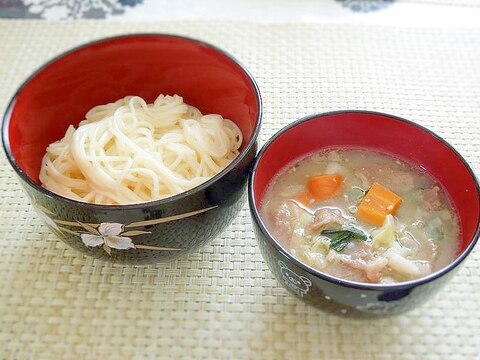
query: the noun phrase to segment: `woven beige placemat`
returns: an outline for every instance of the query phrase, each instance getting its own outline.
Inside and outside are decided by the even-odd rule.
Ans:
[[[480,257],[478,247],[452,282],[435,298],[419,309],[400,317],[370,321],[351,320],[330,316],[305,305],[280,288],[263,261],[255,241],[248,212],[244,210],[223,235],[197,253],[173,262],[145,267],[118,266],[91,259],[69,248],[50,234],[33,212],[2,152],[0,167],[0,359],[124,359],[161,358],[308,359],[478,359],[480,351]],[[480,166],[480,30],[453,30],[334,25],[264,25],[210,22],[140,23],[0,21],[0,112],[4,111],[6,103],[21,81],[43,62],[64,50],[89,40],[120,33],[155,31],[189,35],[215,44],[234,54],[246,64],[258,81],[264,100],[264,124],[261,135],[262,143],[285,124],[307,114],[340,109],[365,109],[383,111],[411,119],[441,134],[460,151],[479,174]]]

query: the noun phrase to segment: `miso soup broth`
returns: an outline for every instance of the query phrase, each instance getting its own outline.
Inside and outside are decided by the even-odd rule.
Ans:
[[[426,172],[399,159],[372,151],[345,149],[317,153],[288,166],[272,181],[261,207],[262,218],[272,235],[297,259],[322,272],[340,278],[357,282],[391,284],[423,277],[445,266],[454,259],[459,240],[459,224],[454,210],[443,188]]]

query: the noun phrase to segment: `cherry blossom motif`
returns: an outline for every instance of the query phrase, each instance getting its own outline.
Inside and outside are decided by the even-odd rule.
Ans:
[[[88,247],[97,247],[102,246],[103,250],[110,255],[112,254],[111,249],[125,250],[132,249],[168,251],[180,251],[184,249],[178,248],[162,247],[146,244],[134,244],[131,237],[142,235],[151,234],[151,231],[141,230],[137,229],[142,227],[174,221],[193,216],[209,211],[217,207],[217,205],[210,207],[185,213],[162,218],[139,221],[127,224],[115,223],[105,223],[95,224],[76,221],[65,220],[56,218],[56,215],[48,209],[39,204],[32,201],[40,216],[60,238],[64,238],[66,234],[79,236],[84,244]],[[83,228],[84,231],[78,231],[77,228]]]
[[[98,227],[98,229],[86,224],[82,224],[83,227],[91,233],[84,233],[80,234],[82,240],[85,245],[91,247],[96,247],[102,245],[104,250],[111,256],[111,248],[122,250],[131,249],[135,249],[135,245],[133,243],[131,238],[127,236],[121,236],[125,225],[118,223],[101,223]]]

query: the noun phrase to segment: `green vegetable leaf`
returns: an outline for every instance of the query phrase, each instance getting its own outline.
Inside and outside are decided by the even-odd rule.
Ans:
[[[437,242],[442,241],[445,237],[445,235],[443,231],[443,224],[442,220],[438,217],[436,217],[427,224],[427,229],[429,234],[432,238],[433,240]]]
[[[338,252],[342,251],[349,243],[355,240],[362,241],[367,241],[369,237],[362,231],[354,227],[351,227],[343,229],[327,229],[322,231],[321,235],[328,237],[330,240],[330,248]]]

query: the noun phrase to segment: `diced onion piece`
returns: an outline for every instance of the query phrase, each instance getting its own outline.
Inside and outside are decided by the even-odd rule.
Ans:
[[[426,276],[432,273],[432,268],[431,264],[427,261],[423,260],[416,260],[415,263],[419,270],[421,274],[421,276]]]
[[[389,259],[388,264],[393,270],[405,275],[413,277],[417,277],[421,276],[421,272],[415,263],[411,261],[396,253],[389,253]]]
[[[314,240],[314,242],[310,249],[312,253],[313,252],[320,252],[324,254],[327,254],[329,250],[330,246],[330,240],[328,237],[320,235],[321,236],[317,236]]]
[[[324,173],[327,174],[339,174],[344,176],[344,178],[347,174],[348,173],[345,168],[337,162],[329,162],[326,167]]]
[[[318,269],[322,269],[324,268],[328,265],[327,262],[325,255],[321,253],[315,252],[311,253],[309,252],[305,252],[304,257],[305,255],[306,262],[310,265]]]

